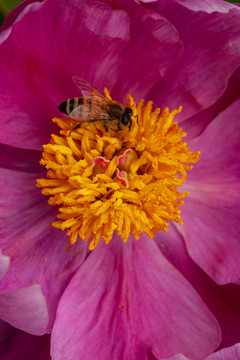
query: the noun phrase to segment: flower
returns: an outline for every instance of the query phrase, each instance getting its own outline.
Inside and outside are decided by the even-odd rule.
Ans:
[[[186,358],[199,359],[217,356],[211,353],[218,347],[230,347],[239,341],[239,212],[239,95],[238,91],[240,46],[239,35],[239,6],[223,2],[169,1],[168,6],[164,2],[76,1],[43,0],[22,2],[7,18],[0,33],[0,57],[1,81],[0,86],[1,140],[1,197],[0,318],[17,328],[34,335],[51,334],[51,359],[163,359],[183,354]],[[106,86],[110,91],[112,98],[126,105],[126,95],[131,93],[137,105],[144,96],[146,105],[151,99],[156,107],[177,109],[182,105],[182,110],[175,118],[187,136],[191,151],[201,151],[200,160],[189,173],[187,181],[182,187],[181,193],[189,192],[182,210],[183,225],[169,224],[168,232],[158,231],[150,241],[148,234],[139,232],[139,240],[130,235],[125,244],[118,233],[99,242],[93,251],[88,251],[88,242],[77,240],[73,234],[71,246],[65,232],[50,226],[57,220],[58,208],[50,205],[36,186],[36,180],[45,178],[45,170],[39,163],[43,145],[49,143],[50,135],[57,141],[58,125],[69,126],[69,121],[59,120],[52,123],[51,118],[63,119],[57,108],[64,100],[79,95],[72,79],[75,75],[85,78],[101,90]],[[122,147],[123,152],[117,153],[114,168],[118,188],[131,189],[131,171],[119,167],[122,160],[128,160],[129,149],[135,152],[134,138],[128,138],[132,146]],[[101,172],[100,167],[111,163],[112,157],[96,154],[91,164],[91,171]],[[60,141],[71,142],[86,131],[99,128],[101,123],[74,131]],[[131,131],[126,130],[125,136],[130,136],[142,123],[139,115],[139,126],[135,117]],[[45,155],[54,148],[52,143],[45,148]],[[49,157],[41,160],[48,166]],[[121,132],[114,137],[119,140]]]

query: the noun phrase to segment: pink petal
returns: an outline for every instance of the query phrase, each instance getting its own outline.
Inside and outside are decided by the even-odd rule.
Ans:
[[[158,360],[193,360],[189,358],[188,358],[181,354],[177,354],[177,355],[172,356],[168,358],[164,358],[164,359],[162,358]]]
[[[158,360],[152,353],[149,349],[147,355],[147,360]]]
[[[223,13],[228,13],[230,9],[237,9],[237,5],[231,4],[225,1],[213,0],[203,0],[199,1],[189,0],[173,0],[176,2],[192,11],[202,11],[208,13],[218,12]]]
[[[3,24],[1,26],[0,39],[0,43],[6,40],[6,39],[9,35],[11,32],[13,23],[15,23],[21,20],[24,15],[28,12],[32,11],[36,11],[39,7],[39,3],[46,0],[24,0],[17,6],[12,9],[12,10],[7,16],[4,20]]]
[[[7,145],[3,144],[0,144],[0,168],[4,168],[33,173],[42,172],[43,168],[39,163],[41,156],[41,151],[22,149]]]
[[[218,285],[199,268],[191,259],[186,250],[184,240],[173,224],[170,224],[168,233],[161,232],[155,235],[154,239],[163,253],[167,258],[184,276],[196,290],[210,310],[216,317],[220,326],[222,334],[221,348],[224,347],[230,346],[236,343],[240,337],[240,286],[232,284],[221,286]]]
[[[238,343],[231,347],[223,349],[212,354],[208,356],[205,360],[239,360],[240,358],[240,343]],[[178,354],[168,358],[162,358],[158,360],[191,360],[193,359],[186,358],[184,355]],[[148,360],[152,360],[150,357]]]
[[[236,282],[240,277],[240,269],[239,265],[240,247],[239,237],[240,231],[240,126],[239,118],[240,114],[240,100],[237,100],[226,110],[222,113],[210,124],[202,135],[195,141],[190,144],[191,149],[196,149],[201,150],[201,157],[199,162],[189,174],[188,181],[184,189],[191,192],[185,202],[182,216],[184,224],[180,229],[185,239],[188,251],[193,260],[218,283],[222,284],[230,282]]]
[[[8,269],[10,262],[10,258],[7,256],[2,255],[2,251],[0,249],[0,281],[3,278]]]
[[[179,272],[168,262],[157,248],[155,242],[143,237],[138,241],[130,239],[125,244],[116,236],[108,246],[101,244],[90,255],[70,282],[60,301],[52,335],[52,356],[54,360],[92,359],[117,360],[137,359],[141,360],[146,359],[148,348],[158,358],[182,352],[193,359],[201,359],[212,351],[219,343],[220,337],[217,322],[194,290]]]
[[[212,354],[208,356],[205,360],[239,360],[240,358],[240,343],[238,343],[231,347],[223,349]],[[168,358],[162,358],[158,360],[191,360],[193,359],[186,358],[184,355],[178,354]],[[152,360],[150,357],[148,360]]]
[[[23,148],[42,149],[42,144],[48,142],[51,132],[56,131],[56,125],[52,124],[51,120],[54,115],[59,115],[58,105],[67,98],[80,95],[80,91],[72,81],[72,76],[79,75],[91,82],[101,90],[107,86],[116,100],[126,103],[126,94],[131,93],[138,98],[144,94],[159,80],[164,76],[175,63],[181,54],[182,46],[175,28],[160,15],[149,10],[136,3],[120,2],[118,7],[115,1],[108,4],[94,0],[88,1],[70,0],[46,0],[40,3],[35,2],[24,8],[17,18],[16,23],[4,30],[8,32],[6,39],[0,46],[0,116],[2,120],[0,138],[0,142]]]
[[[187,140],[191,139],[200,135],[204,130],[209,123],[222,112],[228,108],[239,96],[240,71],[240,66],[233,74],[230,78],[226,89],[224,93],[214,104],[210,106],[206,109],[199,112],[193,116],[186,120],[181,123],[181,126],[187,134]]]
[[[213,12],[209,14],[201,11],[195,12],[189,10],[172,1],[168,2],[158,1],[147,6],[164,16],[175,26],[184,44],[184,51],[181,60],[150,92],[147,98],[152,100],[161,107],[166,106],[173,108],[178,108],[179,104],[183,106],[183,111],[179,114],[178,119],[184,120],[204,109],[212,105],[224,92],[227,86],[228,80],[240,63],[240,8],[221,1],[222,7],[231,8],[226,14],[221,12]],[[204,2],[202,5],[194,5],[198,7],[204,6]]]
[[[48,312],[48,323],[45,331],[50,331],[55,317],[56,308],[61,295],[72,276],[84,260],[86,255],[87,244],[81,241],[73,246],[70,246],[67,237],[65,233],[52,227],[50,223],[56,219],[56,209],[48,205],[47,200],[42,195],[40,190],[36,186],[36,177],[42,177],[43,174],[38,174],[26,173],[18,171],[0,169],[0,214],[2,226],[0,228],[0,246],[4,255],[11,258],[11,262],[7,272],[4,277],[0,282],[0,293],[7,294],[35,284],[40,284],[41,288],[46,300]],[[29,324],[24,322],[18,325],[19,328],[30,332],[27,327]],[[25,313],[19,321],[23,320],[29,316],[27,308]],[[12,314],[6,313],[5,321],[12,322],[7,318]],[[38,324],[34,319],[34,314],[33,312],[31,322]],[[16,292],[16,297],[21,296],[21,292]],[[42,327],[38,330],[42,334]]]
[[[11,333],[14,328],[7,323],[1,320],[0,321],[0,344],[4,342],[4,341]]]
[[[239,360],[240,358],[240,343],[238,343],[231,347],[223,349],[212,354],[205,359],[207,360]]]
[[[0,320],[0,346],[1,350],[0,359],[3,360],[51,360],[50,355],[50,335],[38,336],[34,336],[23,332],[10,326],[10,325]]]
[[[36,335],[42,335],[45,331],[47,324],[48,320],[48,316],[46,304],[45,299],[42,293],[39,285],[32,285],[21,289],[0,294],[0,318],[5,321],[9,322],[13,326],[19,328]]]

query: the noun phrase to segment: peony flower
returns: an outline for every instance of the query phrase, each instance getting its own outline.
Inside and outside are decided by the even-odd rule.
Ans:
[[[239,108],[240,6],[222,1],[153,1],[129,2],[113,1],[48,0],[36,1],[26,0],[11,12],[0,29],[0,61],[1,165],[0,318],[14,327],[17,338],[26,337],[26,343],[36,335],[51,334],[51,356],[52,360],[93,359],[124,359],[128,360],[180,358],[199,359],[219,359],[223,356],[237,356],[239,337],[239,221]],[[132,109],[132,126],[117,131],[104,128],[104,122],[82,125],[80,129],[74,129],[77,123],[74,119],[68,119],[57,108],[67,99],[83,95],[73,80],[74,75],[86,79],[106,95]],[[41,341],[48,343],[48,335],[36,342],[36,352]],[[98,206],[104,197],[106,207]],[[187,133],[187,146],[184,137]]]

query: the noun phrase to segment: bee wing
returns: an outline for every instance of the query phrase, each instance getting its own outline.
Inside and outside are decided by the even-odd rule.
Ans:
[[[98,99],[88,98],[89,104],[82,104],[73,109],[69,116],[81,122],[92,122],[100,120],[113,120],[110,116],[104,109],[101,105],[103,103],[98,100]]]
[[[83,78],[77,76],[73,76],[72,78],[75,84],[78,86],[82,93],[83,97],[99,98],[104,103],[110,100],[111,99],[109,99],[95,87]]]

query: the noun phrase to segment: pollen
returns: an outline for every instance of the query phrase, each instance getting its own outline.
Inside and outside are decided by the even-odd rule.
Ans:
[[[37,179],[37,186],[42,188],[42,194],[49,196],[48,204],[58,206],[59,212],[52,226],[66,232],[69,237],[69,242],[73,244],[80,238],[85,241],[89,240],[89,249],[93,250],[102,238],[106,245],[110,242],[115,231],[126,243],[130,233],[138,240],[141,233],[146,233],[151,240],[155,233],[161,231],[168,232],[169,220],[182,224],[180,207],[188,193],[179,191],[182,185],[186,180],[188,171],[199,160],[200,152],[193,153],[182,139],[186,134],[174,119],[175,115],[181,111],[181,107],[169,113],[169,108],[153,108],[152,101],[145,104],[143,99],[136,105],[133,99],[129,94],[126,106],[131,108],[133,112],[131,129],[125,127],[120,131],[106,130],[102,121],[98,121],[94,123],[82,123],[80,128],[72,131],[77,122],[73,119],[54,118],[53,120],[60,128],[59,135],[53,134],[49,144],[43,146],[42,158],[40,162],[47,170],[46,179]]]

